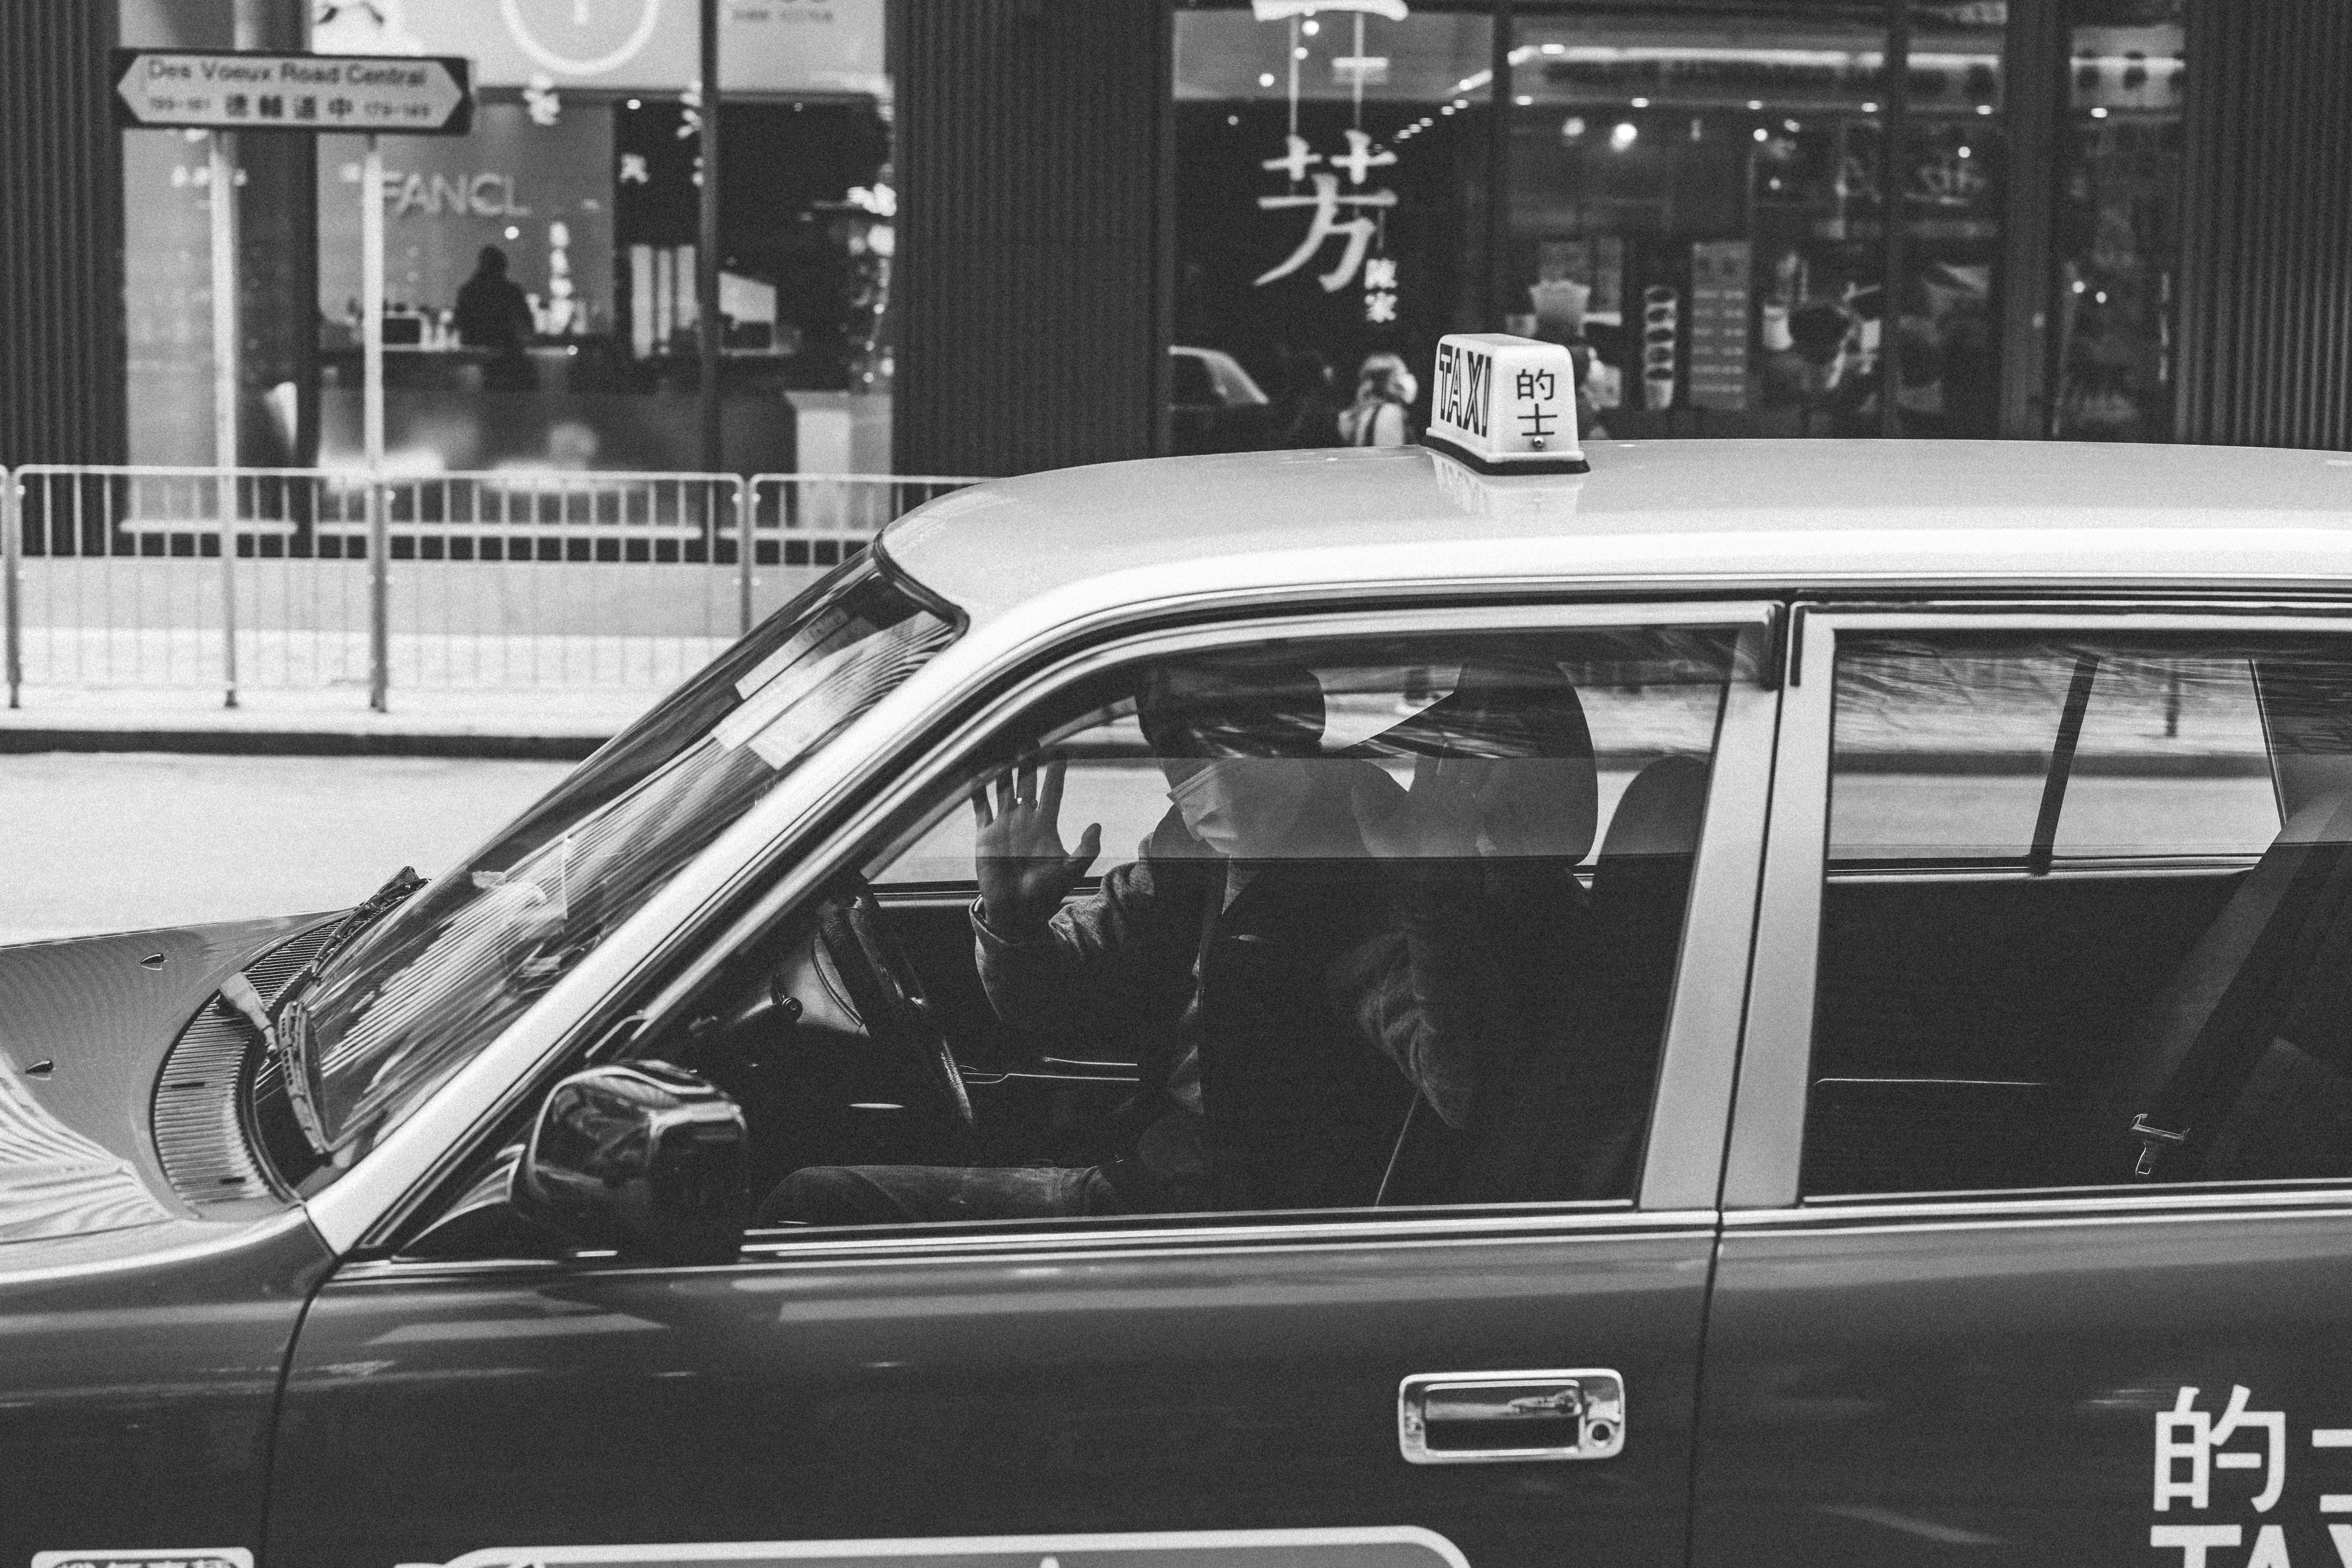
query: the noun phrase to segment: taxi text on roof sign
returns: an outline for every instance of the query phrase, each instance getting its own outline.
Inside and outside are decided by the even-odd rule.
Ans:
[[[1450,334],[1439,340],[1433,384],[1433,407],[1424,444],[1480,471],[1492,474],[1583,473],[1587,468],[1577,428],[1573,362],[1563,345],[1504,334]]]
[[[470,61],[456,57],[371,57],[117,48],[112,57],[116,85],[115,118],[120,128],[193,128],[311,132],[367,132],[416,134],[467,134],[471,129]]]

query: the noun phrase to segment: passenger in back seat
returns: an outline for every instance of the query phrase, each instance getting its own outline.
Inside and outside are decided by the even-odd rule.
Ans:
[[[1359,1034],[1400,1068],[1452,1134],[1423,1137],[1422,1157],[1413,1160],[1410,1127],[1391,1172],[1412,1165],[1420,1189],[1385,1201],[1498,1201],[1612,1196],[1624,1183],[1639,1106],[1616,1089],[1595,959],[1597,942],[1590,900],[1573,870],[1593,842],[1598,796],[1591,744],[1574,688],[1551,665],[1465,668],[1453,695],[1424,716],[1421,735],[1399,743],[1422,748],[1409,792],[1379,774],[1358,779],[1352,795],[1360,832],[1388,873],[1392,902],[1388,929],[1333,965],[1331,994],[1353,1013]]]

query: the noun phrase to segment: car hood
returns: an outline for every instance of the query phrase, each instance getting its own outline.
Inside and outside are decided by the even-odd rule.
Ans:
[[[179,1234],[195,1212],[177,1196],[158,1158],[152,1134],[152,1110],[159,1070],[181,1030],[227,978],[260,953],[321,918],[314,914],[0,947],[0,1269],[24,1260],[9,1244],[78,1237],[153,1226]]]

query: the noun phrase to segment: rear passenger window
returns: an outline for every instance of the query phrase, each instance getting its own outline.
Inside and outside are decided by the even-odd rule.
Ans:
[[[2352,655],[2334,641],[2181,637],[2104,640],[2010,635],[1845,636],[1840,639],[1833,694],[1829,853],[1801,1190],[1811,1195],[2352,1176]]]

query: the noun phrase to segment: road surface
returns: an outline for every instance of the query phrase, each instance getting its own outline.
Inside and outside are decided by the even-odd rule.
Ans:
[[[569,772],[563,763],[393,758],[305,758],[132,753],[0,755],[0,943],[207,921],[337,909],[364,897],[404,864],[434,877],[457,861]]]

